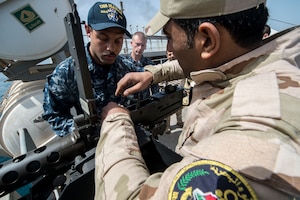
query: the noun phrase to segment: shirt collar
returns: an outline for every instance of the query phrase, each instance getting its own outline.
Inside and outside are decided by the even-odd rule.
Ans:
[[[256,58],[262,55],[266,54],[271,51],[275,48],[273,43],[269,42],[259,47],[258,48],[238,57],[222,65],[215,68],[191,72],[190,75],[191,79],[195,82],[196,85],[200,84],[204,82],[217,81],[222,81],[226,80],[230,78],[226,72],[233,68],[239,64],[245,61],[249,61],[251,59]]]

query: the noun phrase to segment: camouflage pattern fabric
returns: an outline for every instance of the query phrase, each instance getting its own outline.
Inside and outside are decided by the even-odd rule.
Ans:
[[[44,109],[43,118],[51,124],[52,128],[58,136],[63,136],[75,130],[73,115],[79,114],[83,113],[79,100],[79,95],[74,69],[74,63],[73,58],[69,57],[58,65],[53,72],[47,78],[44,90],[44,100],[43,107]],[[114,64],[107,66],[101,66],[93,62],[88,50],[89,43],[86,48],[86,54],[88,66],[90,73],[93,91],[96,100],[97,112],[100,115],[102,109],[108,102],[113,101],[120,103],[125,102],[129,102],[124,98],[116,97],[114,94],[117,83],[125,74],[136,70],[128,60],[123,57],[118,56]],[[73,106],[76,110],[76,113],[71,113],[70,111]]]
[[[172,60],[172,61],[161,63],[163,64],[159,64],[154,67],[150,65],[146,66],[145,67],[145,71],[150,71],[153,75],[153,83],[159,83],[163,81],[169,81],[186,78],[178,62],[178,60]]]
[[[154,63],[150,58],[144,57],[142,54],[141,60],[137,62],[130,56],[131,54],[130,52],[130,54],[126,56],[126,57],[131,64],[136,68],[136,71],[141,72],[145,71],[144,70],[144,67],[148,65],[154,65]],[[140,95],[140,98],[143,99],[150,97],[153,94],[158,92],[159,91],[159,87],[158,84],[152,84],[150,88],[149,89],[151,90],[146,90],[136,95]]]
[[[300,191],[300,78],[299,62],[300,52],[300,28],[298,27],[280,34],[264,45],[215,69],[205,70],[192,73],[191,77],[195,83],[191,104],[188,109],[183,130],[178,141],[176,152],[184,156],[183,160],[172,165],[163,172],[150,175],[141,154],[130,117],[125,114],[117,114],[109,115],[102,125],[101,135],[96,152],[96,169],[95,174],[96,194],[95,199],[169,199],[170,188],[176,179],[178,172],[199,159],[208,159],[223,163],[233,168],[245,177],[253,189],[258,199],[300,199]],[[148,67],[149,71],[153,70],[154,80],[162,80],[158,76],[165,76],[159,69]],[[244,65],[239,65],[242,61]]]
[[[130,53],[129,55],[125,56],[133,66],[137,68],[137,71],[143,72],[144,71],[144,67],[147,65],[154,65],[154,62],[150,59],[142,55],[141,60],[137,62],[138,61],[135,61],[130,55],[132,54]]]

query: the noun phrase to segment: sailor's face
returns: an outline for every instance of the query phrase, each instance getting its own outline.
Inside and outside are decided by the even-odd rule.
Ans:
[[[189,48],[187,44],[187,36],[183,29],[179,26],[172,20],[170,20],[165,26],[163,31],[166,35],[168,40],[167,49],[169,51],[173,52],[175,58],[178,59],[180,65],[183,70],[184,74],[189,77],[190,72],[193,71],[197,71],[197,67],[200,63],[200,58],[199,53],[195,47]]]
[[[122,48],[124,35],[124,31],[122,29],[118,28],[109,28],[104,30],[98,31],[92,30],[90,33],[90,52],[95,62],[102,65],[109,65],[114,63]]]
[[[132,49],[132,50],[137,56],[141,56],[146,48],[146,41],[147,43],[146,39],[142,39],[138,36],[134,36],[132,39],[131,43]]]

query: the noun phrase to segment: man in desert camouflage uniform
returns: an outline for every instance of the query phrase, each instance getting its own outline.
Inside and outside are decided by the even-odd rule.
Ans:
[[[158,68],[148,67],[146,72],[127,74],[118,84],[116,94],[128,95],[144,88],[150,84],[184,77],[183,73],[194,81],[192,100],[185,117],[185,123],[175,151],[184,157],[181,161],[171,165],[164,172],[150,174],[139,148],[132,121],[127,110],[113,103],[104,108],[102,113],[103,121],[100,138],[96,152],[96,195],[94,199],[206,199],[299,199],[300,195],[300,106],[300,72],[299,68],[300,46],[300,27],[295,27],[279,33],[265,40],[261,40],[264,26],[267,22],[268,12],[265,6],[265,0],[208,0],[188,1],[162,0],[160,11],[148,25],[148,34],[154,34],[162,28],[168,39],[167,49],[173,52],[181,67],[174,65]],[[127,89],[129,83],[138,83]]]

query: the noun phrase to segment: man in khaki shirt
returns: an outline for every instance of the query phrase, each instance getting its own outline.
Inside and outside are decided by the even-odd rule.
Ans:
[[[192,199],[300,199],[300,108],[300,62],[300,27],[295,27],[277,34],[266,40],[262,40],[263,30],[268,18],[268,13],[265,0],[208,0],[188,1],[162,0],[160,10],[146,28],[148,34],[154,34],[162,28],[168,39],[167,49],[173,52],[177,60],[167,66],[146,67],[146,72],[127,74],[118,84],[116,95],[128,95],[141,90],[153,83],[187,77],[191,78],[195,85],[193,89],[192,99],[185,118],[185,123],[175,151],[182,156],[182,160],[171,165],[162,172],[150,174],[140,150],[134,128],[128,110],[113,103],[109,103],[102,113],[103,122],[101,132],[101,137],[97,146],[95,175],[96,193],[95,199],[155,199],[159,200]]]

